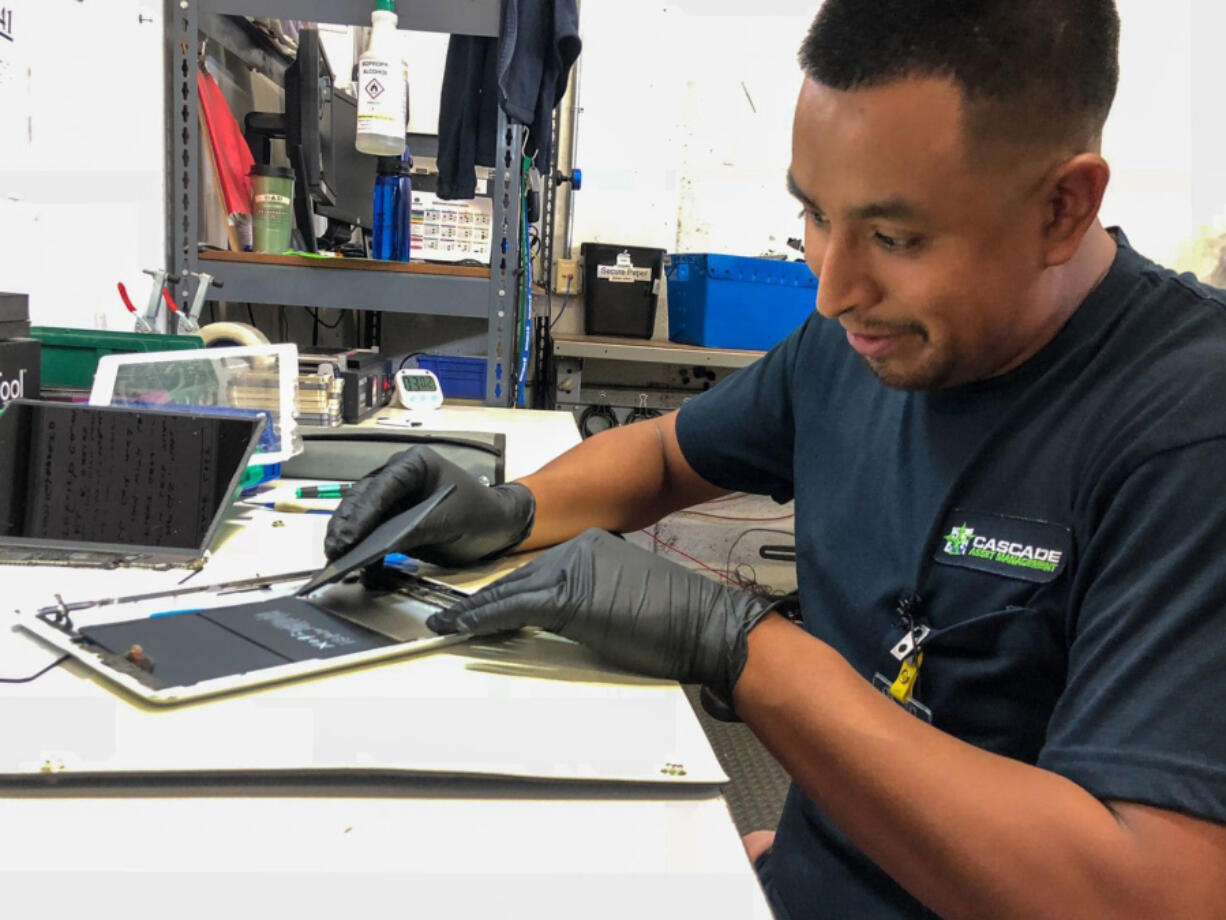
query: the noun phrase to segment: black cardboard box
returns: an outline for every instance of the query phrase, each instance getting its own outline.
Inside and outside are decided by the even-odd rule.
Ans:
[[[29,317],[28,310],[28,296],[24,294],[16,294],[0,292],[0,323],[9,322],[28,322]]]
[[[585,242],[580,245],[584,276],[585,333],[589,335],[630,337],[650,339],[653,333],[662,281],[665,250],[645,247]]]
[[[0,341],[28,337],[30,332],[30,323],[27,321],[0,321]]]
[[[21,398],[36,399],[40,397],[40,342],[30,339],[18,338],[0,342],[0,410],[12,400]]]

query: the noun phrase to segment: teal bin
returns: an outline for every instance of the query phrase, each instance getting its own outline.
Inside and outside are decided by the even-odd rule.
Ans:
[[[671,341],[686,344],[730,349],[769,350],[803,323],[814,310],[818,282],[805,263],[715,254],[674,254],[668,257],[666,271],[668,295],[669,336]]]
[[[98,363],[102,357],[115,354],[173,351],[204,348],[204,343],[199,335],[173,335],[37,326],[30,329],[30,337],[41,342],[41,371],[43,387],[88,389],[92,387]]]

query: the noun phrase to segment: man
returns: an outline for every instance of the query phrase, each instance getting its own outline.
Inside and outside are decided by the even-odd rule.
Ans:
[[[567,541],[505,580],[433,619],[436,630],[487,634],[532,623],[571,636],[625,667],[707,684],[739,713],[795,779],[777,835],[746,841],[780,917],[1215,917],[1226,907],[1226,726],[1215,690],[1226,647],[1226,300],[1147,261],[1096,219],[1110,172],[1098,149],[1117,80],[1118,19],[1112,0],[827,0],[801,50],[805,77],[796,112],[789,185],[806,210],[806,258],[820,281],[816,315],[763,359],[669,417],[598,435],[521,483],[483,491],[428,454],[407,454],[356,487],[329,529],[333,555],[386,516],[455,481],[463,484],[405,549],[448,563]],[[610,537],[732,489],[795,499],[801,626],[747,597]]]

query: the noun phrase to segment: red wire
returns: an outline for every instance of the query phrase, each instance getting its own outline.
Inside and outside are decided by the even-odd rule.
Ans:
[[[165,285],[162,291],[163,297],[167,305],[171,312],[178,313],[179,311],[177,306],[170,294],[168,289]]]
[[[735,585],[740,585],[737,581],[731,578],[726,574],[703,563],[699,560],[658,537],[647,530],[641,531],[646,534],[659,544],[688,560],[713,573]]]
[[[700,505],[704,506],[725,503],[739,500],[746,497],[746,493],[738,492],[707,501]]]

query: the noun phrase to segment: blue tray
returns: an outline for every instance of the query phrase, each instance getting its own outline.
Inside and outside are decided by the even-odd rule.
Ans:
[[[674,254],[669,257],[667,269],[669,336],[673,342],[710,347],[767,351],[802,324],[814,310],[818,282],[805,263],[715,254]]]

